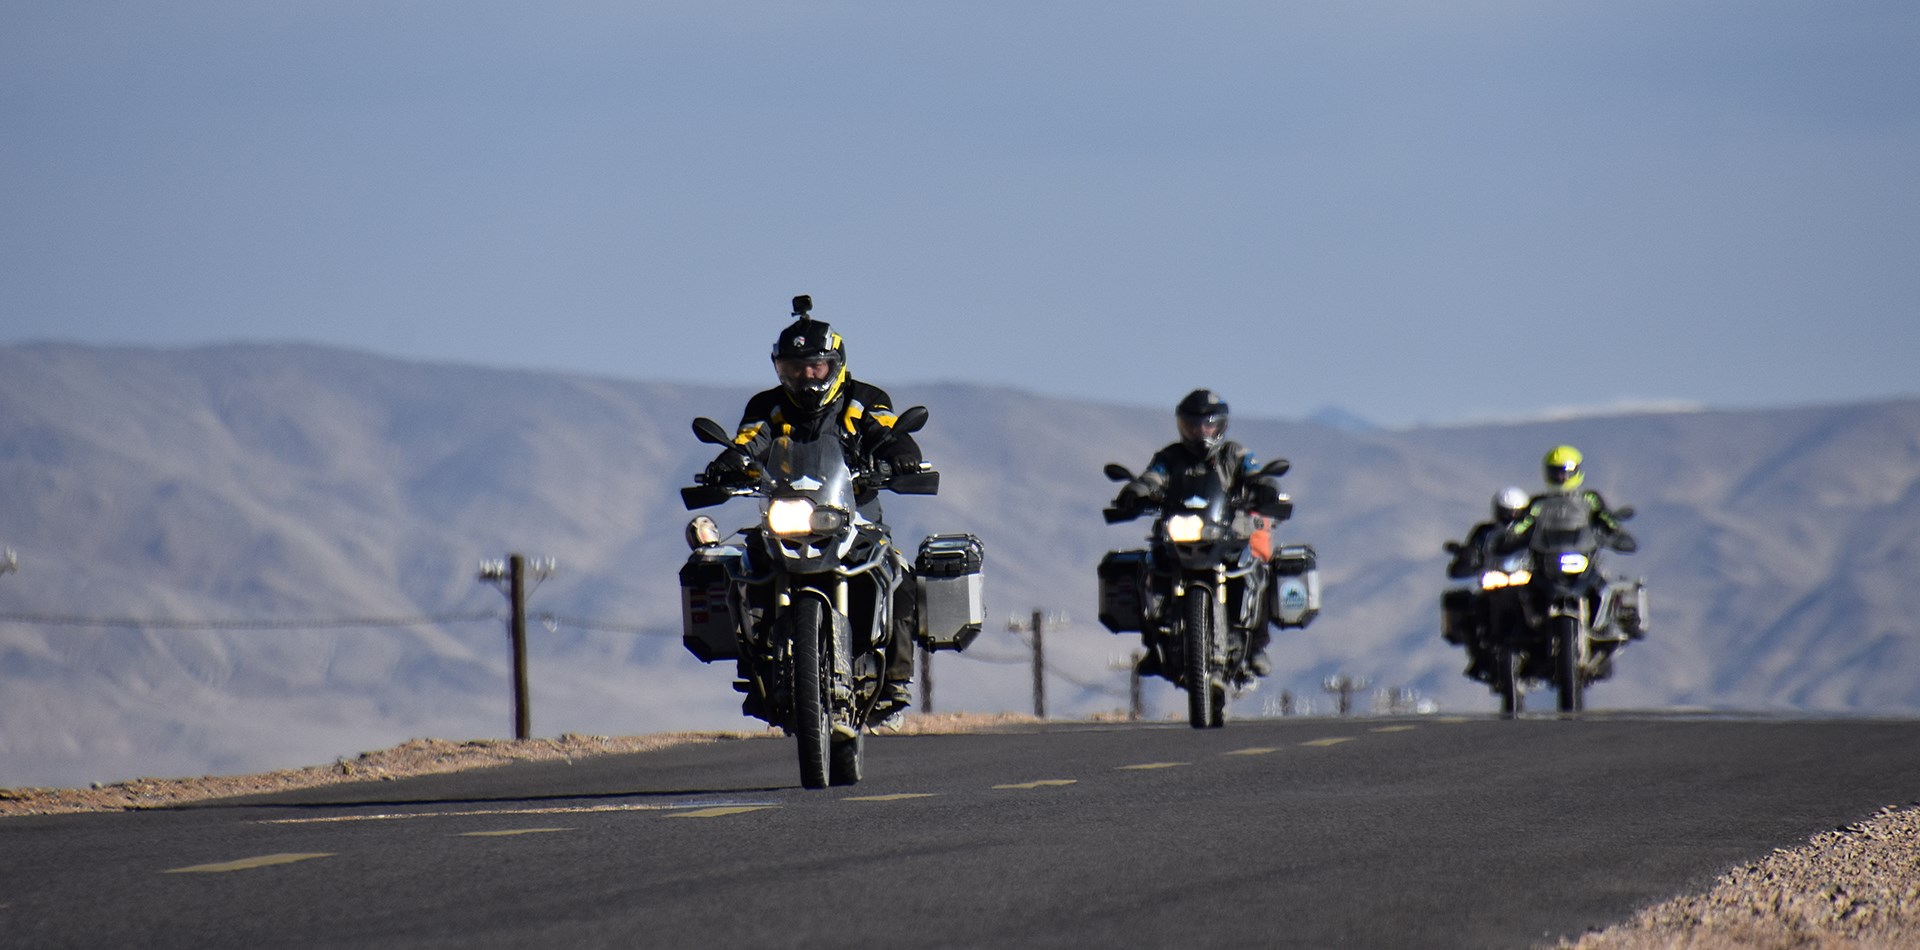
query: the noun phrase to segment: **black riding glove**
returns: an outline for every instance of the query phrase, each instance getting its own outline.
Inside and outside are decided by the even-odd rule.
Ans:
[[[746,480],[750,466],[750,459],[744,450],[734,447],[726,450],[708,464],[705,470],[705,479],[708,484],[728,484]]]

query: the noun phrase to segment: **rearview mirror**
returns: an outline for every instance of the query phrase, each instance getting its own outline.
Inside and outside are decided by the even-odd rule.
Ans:
[[[704,417],[700,417],[693,420],[692,429],[697,438],[702,442],[719,445],[729,445],[732,441],[725,429],[712,420]]]
[[[1635,510],[1631,505],[1617,509],[1614,513],[1616,520],[1623,521],[1630,519],[1636,514]]]
[[[1281,476],[1290,470],[1290,461],[1283,459],[1275,459],[1261,468],[1257,474],[1261,476]]]
[[[928,410],[923,406],[915,406],[907,409],[899,414],[891,429],[896,433],[910,434],[923,428],[929,417]]]
[[[1134,476],[1127,468],[1116,463],[1107,463],[1103,469],[1104,474],[1112,481],[1121,482],[1133,481]]]

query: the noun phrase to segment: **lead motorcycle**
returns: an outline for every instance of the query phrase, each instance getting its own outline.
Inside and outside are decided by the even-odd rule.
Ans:
[[[1292,513],[1292,502],[1284,493],[1262,501],[1234,497],[1218,471],[1211,471],[1183,497],[1154,499],[1138,510],[1103,509],[1107,524],[1129,521],[1151,512],[1155,517],[1147,550],[1110,552],[1101,564],[1102,621],[1115,633],[1139,630],[1150,654],[1146,667],[1186,690],[1190,724],[1195,728],[1223,727],[1228,696],[1251,686],[1257,678],[1250,666],[1249,631],[1266,625],[1273,616],[1268,604],[1277,566],[1286,576],[1284,596],[1273,596],[1276,605],[1283,600],[1297,621],[1282,626],[1304,626],[1318,607],[1317,572],[1310,547],[1283,548],[1272,561],[1253,552],[1254,515],[1282,522]],[[1114,482],[1130,482],[1134,475],[1122,465],[1107,464],[1103,472]],[[1287,460],[1274,460],[1258,471],[1257,476],[1279,476],[1291,468]]]
[[[1639,578],[1608,579],[1601,570],[1601,551],[1609,546],[1626,553],[1634,549],[1629,539],[1612,537],[1594,526],[1587,505],[1575,495],[1557,494],[1540,499],[1523,547],[1500,556],[1480,578],[1492,648],[1492,686],[1502,699],[1502,713],[1513,716],[1522,710],[1524,689],[1529,681],[1550,683],[1556,691],[1559,713],[1583,711],[1586,687],[1611,675],[1613,657],[1627,642],[1645,636],[1646,590]],[[1633,517],[1633,508],[1620,508],[1614,517],[1621,522]]]
[[[711,518],[697,517],[688,529],[694,555],[681,573],[687,648],[702,660],[736,658],[742,680],[734,685],[747,695],[742,710],[797,737],[801,784],[810,789],[853,784],[861,779],[864,730],[870,725],[883,684],[888,649],[911,649],[911,644],[893,644],[895,590],[913,579],[885,527],[861,517],[855,498],[864,487],[925,496],[937,493],[940,475],[925,465],[880,481],[865,463],[879,446],[858,447],[850,453],[832,431],[811,441],[785,435],[775,438],[755,476],[729,483],[710,483],[703,474],[681,492],[688,510],[710,507],[736,497],[761,498],[760,522],[722,541]],[[695,419],[694,432],[701,441],[724,446],[732,444],[725,430],[710,419]],[[909,434],[925,425],[927,410],[916,406],[901,413],[892,431]]]

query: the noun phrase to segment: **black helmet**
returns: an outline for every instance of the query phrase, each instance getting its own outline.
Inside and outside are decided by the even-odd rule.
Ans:
[[[1176,406],[1177,425],[1182,441],[1197,452],[1210,453],[1223,442],[1228,420],[1228,405],[1216,393],[1201,388],[1190,393]]]
[[[810,296],[803,295],[794,298],[794,315],[799,318],[782,331],[774,343],[771,356],[781,385],[796,404],[809,409],[820,409],[838,395],[846,378],[845,348],[842,338],[825,322],[812,319],[808,313],[811,307]]]

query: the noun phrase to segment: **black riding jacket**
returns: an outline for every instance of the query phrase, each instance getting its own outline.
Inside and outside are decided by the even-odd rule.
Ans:
[[[917,467],[922,460],[922,451],[909,433],[891,431],[897,416],[890,396],[880,388],[848,377],[824,406],[812,410],[796,405],[782,386],[756,393],[748,402],[732,442],[757,463],[784,427],[790,426],[793,436],[809,440],[823,437],[829,429],[836,432],[851,456],[855,450],[874,451],[874,457],[888,461],[897,472]],[[878,496],[874,490],[866,490],[857,499],[863,506]]]

